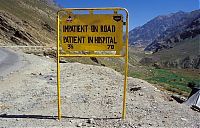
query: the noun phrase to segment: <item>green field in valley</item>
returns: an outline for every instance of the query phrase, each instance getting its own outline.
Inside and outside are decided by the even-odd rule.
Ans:
[[[147,66],[148,70],[147,69],[148,73],[146,72],[140,72],[134,71],[136,72],[130,72],[130,76],[138,78],[143,79],[151,83],[169,91],[171,91],[175,93],[177,93],[181,95],[187,95],[189,94],[191,90],[187,85],[189,82],[193,82],[197,84],[196,85],[200,87],[200,79],[199,75],[197,72],[198,71],[190,70],[186,70],[168,69],[159,69],[148,67]]]

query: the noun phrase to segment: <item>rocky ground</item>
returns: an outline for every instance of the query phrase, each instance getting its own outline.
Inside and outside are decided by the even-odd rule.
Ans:
[[[172,99],[166,94],[145,81],[134,78],[128,78],[127,99],[127,117],[125,121],[121,120],[123,84],[123,77],[120,73],[108,68],[100,66],[86,65],[78,63],[61,63],[61,87],[62,109],[62,121],[57,121],[57,99],[56,76],[56,63],[52,60],[46,57],[40,57],[30,54],[26,54],[20,53],[24,64],[23,68],[13,71],[12,73],[2,77],[0,81],[0,121],[1,127],[11,128],[12,127],[109,127],[181,127],[200,127],[200,113],[192,110],[187,106],[178,103]]]

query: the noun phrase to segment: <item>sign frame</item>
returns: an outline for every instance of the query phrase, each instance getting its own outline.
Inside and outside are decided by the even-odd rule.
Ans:
[[[124,66],[124,78],[123,101],[122,118],[123,119],[125,119],[126,115],[126,95],[127,87],[128,69],[128,25],[129,17],[128,19],[129,14],[127,9],[118,7],[114,8],[66,8],[62,9],[57,12],[57,91],[58,109],[58,120],[61,120],[61,100],[60,83],[60,58],[65,57],[115,57],[113,58],[123,57],[125,61]],[[125,11],[126,18],[125,22],[122,22],[126,25],[125,42],[125,51],[124,55],[118,54],[114,55],[110,54],[94,54],[94,52],[93,52],[90,54],[73,54],[67,53],[69,54],[64,54],[60,53],[60,18],[60,14],[61,12],[65,12],[80,11],[78,10],[87,11],[88,11],[93,14],[93,11],[100,10],[104,11],[106,10],[115,11],[113,12],[117,14],[117,11]]]

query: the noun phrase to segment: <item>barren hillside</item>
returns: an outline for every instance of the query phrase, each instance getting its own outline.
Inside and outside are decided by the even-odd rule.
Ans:
[[[46,46],[53,45],[57,44],[55,42],[56,34],[55,30],[56,26],[56,12],[59,8],[51,2],[50,3],[46,0],[33,0],[35,1],[29,0],[0,0],[0,45],[35,45],[40,46],[44,45]]]

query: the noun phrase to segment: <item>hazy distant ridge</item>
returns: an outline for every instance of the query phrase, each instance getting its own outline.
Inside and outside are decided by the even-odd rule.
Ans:
[[[165,39],[176,34],[176,33],[181,32],[190,24],[196,19],[199,17],[200,11],[198,10],[191,12],[186,12],[180,11],[176,13],[172,13],[167,15],[158,16],[148,22],[142,26],[134,29],[129,32],[129,44],[132,45],[141,45],[145,47],[151,44],[151,43],[155,43],[165,38]],[[150,50],[149,48],[148,50]]]

